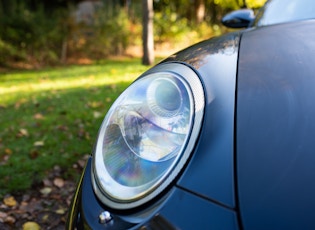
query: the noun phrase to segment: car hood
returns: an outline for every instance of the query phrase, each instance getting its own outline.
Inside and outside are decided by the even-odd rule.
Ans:
[[[251,229],[268,229],[272,226],[277,229],[283,229],[294,226],[296,217],[310,223],[315,215],[314,211],[306,214],[301,211],[315,206],[315,169],[315,157],[313,153],[315,148],[315,108],[314,104],[315,92],[315,68],[312,57],[315,52],[315,21],[298,22],[251,29],[202,42],[170,57],[165,62],[171,61],[187,63],[197,71],[204,85],[206,97],[205,117],[202,131],[189,165],[177,183],[178,187],[229,209],[239,211],[244,227]],[[315,228],[313,220],[311,227]]]
[[[315,67],[313,58],[315,53],[315,20],[266,27],[246,32],[242,35],[239,56],[237,91],[236,136],[236,154],[237,192],[239,200],[240,211],[244,227],[250,229],[299,229],[301,223],[295,220],[303,220],[303,224],[308,224],[309,229],[315,229],[314,212],[315,202],[315,167],[315,140],[315,106],[314,102],[315,94]]]

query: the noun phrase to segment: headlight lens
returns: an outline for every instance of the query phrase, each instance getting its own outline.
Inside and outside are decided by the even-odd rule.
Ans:
[[[192,131],[199,132],[201,120],[203,114],[204,100],[202,87],[198,77],[190,68],[179,64],[165,64],[162,72],[159,67],[136,81],[120,95],[107,114],[101,127],[94,154],[94,188],[98,197],[108,205],[115,208],[133,208],[151,199],[159,193],[172,181],[184,164],[189,156],[190,151],[185,151],[189,142]],[[199,124],[194,129],[197,109],[198,113],[197,119]],[[175,74],[171,69],[178,69]]]

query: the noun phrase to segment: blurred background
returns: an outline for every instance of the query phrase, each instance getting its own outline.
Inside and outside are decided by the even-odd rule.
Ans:
[[[146,9],[143,5],[144,0],[92,0],[88,1],[68,0],[43,1],[39,0],[0,0],[0,66],[24,62],[24,67],[39,67],[48,65],[72,62],[82,59],[101,59],[118,55],[139,55],[131,48],[141,47],[142,37],[142,16]],[[156,50],[164,48],[177,50],[195,42],[225,32],[220,25],[220,20],[225,13],[242,7],[258,8],[263,4],[264,0],[220,0],[179,0],[175,1],[165,0],[149,0],[153,3],[154,19],[154,41]]]
[[[153,64],[181,49],[199,41],[213,37],[229,31],[221,26],[220,21],[225,14],[233,10],[247,7],[257,11],[266,0],[198,0],[100,0],[96,1],[62,0],[0,0],[0,229],[64,229],[69,205],[87,158],[91,153],[98,130],[104,116],[112,103],[126,87]],[[147,54],[150,59],[144,59]]]

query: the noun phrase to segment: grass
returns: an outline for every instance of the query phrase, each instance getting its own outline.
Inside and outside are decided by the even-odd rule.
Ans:
[[[55,166],[61,167],[65,173],[63,177],[76,179],[79,175],[75,175],[72,165],[85,155],[90,154],[100,125],[105,114],[114,100],[138,75],[148,68],[140,64],[140,59],[128,59],[121,61],[105,61],[100,63],[82,66],[75,66],[61,67],[36,71],[20,71],[4,73],[0,73],[0,196],[10,193],[21,192],[41,182],[46,173]]]

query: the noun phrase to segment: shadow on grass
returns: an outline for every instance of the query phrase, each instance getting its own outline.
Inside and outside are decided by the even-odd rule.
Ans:
[[[75,180],[81,175],[76,175],[72,165],[85,155],[91,153],[97,133],[103,118],[112,103],[118,96],[131,82],[119,82],[114,84],[108,84],[83,88],[73,88],[65,90],[42,91],[25,95],[17,101],[8,105],[0,107],[0,112],[1,116],[0,123],[0,196],[9,193],[20,192],[40,183],[50,169],[51,170],[55,165],[61,167],[64,173],[63,176],[67,179],[72,178]]]

